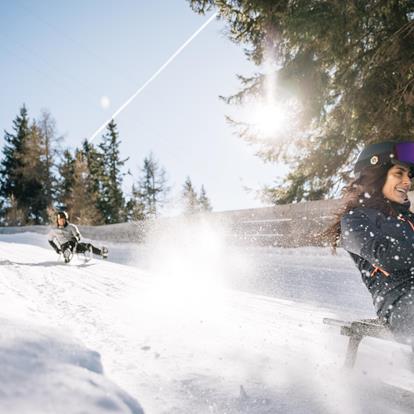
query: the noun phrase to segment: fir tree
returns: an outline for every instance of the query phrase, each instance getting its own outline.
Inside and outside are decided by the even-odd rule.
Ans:
[[[20,203],[26,213],[27,218],[26,220],[28,224],[46,224],[48,217],[47,210],[50,201],[46,192],[47,174],[47,166],[45,157],[44,138],[42,132],[34,120],[30,128],[30,134],[25,138],[20,156],[21,164],[21,182],[23,193]]]
[[[121,160],[119,148],[120,144],[119,135],[115,122],[112,120],[107,127],[107,133],[103,136],[103,141],[99,146],[102,158],[103,166],[103,170],[102,187],[99,198],[99,207],[106,223],[117,223],[125,220],[125,201],[122,189],[123,174],[121,171],[127,159]]]
[[[56,200],[58,188],[57,187],[58,183],[57,176],[57,159],[60,155],[60,143],[63,138],[58,136],[56,130],[56,123],[49,111],[43,110],[40,117],[36,122],[42,136],[42,142],[43,152],[42,157],[44,158],[45,168],[45,175],[43,185],[44,191],[48,206],[51,207]]]
[[[24,198],[23,171],[23,165],[22,154],[25,141],[30,134],[28,114],[25,105],[23,105],[18,115],[13,122],[13,127],[14,133],[9,133],[5,130],[3,153],[3,157],[0,168],[0,194],[3,199],[3,216],[8,215],[12,217],[26,217]],[[19,210],[20,214],[14,214],[8,211],[10,209]],[[25,224],[19,221],[12,224]]]
[[[11,226],[18,226],[25,225],[27,221],[27,217],[26,212],[17,205],[17,202],[13,194],[9,198],[7,204],[8,208],[4,210],[2,220],[4,225]]]
[[[138,204],[143,205],[144,214],[146,218],[153,218],[157,216],[165,201],[167,193],[169,192],[169,188],[167,185],[166,172],[153,157],[152,152],[150,155],[144,159],[143,166],[141,170],[141,175],[138,180],[136,192],[135,196]]]
[[[74,205],[72,194],[72,190],[74,186],[75,180],[75,159],[69,149],[66,149],[63,153],[63,158],[61,162],[58,167],[59,177],[58,184],[57,197],[58,205],[69,210],[72,210]]]
[[[131,196],[127,203],[126,202],[126,207],[127,221],[140,221],[145,220],[146,216],[145,215],[145,206],[143,200],[140,193],[134,183],[132,186]]]
[[[200,208],[198,196],[192,184],[190,177],[187,177],[183,186],[182,197],[183,202],[184,206],[184,214],[190,215],[199,212]]]
[[[86,139],[82,142],[82,150],[85,157],[90,174],[91,178],[91,184],[93,191],[98,194],[102,193],[103,187],[103,181],[105,176],[104,165],[104,158],[102,153],[91,143]],[[99,203],[99,198],[98,196],[97,208],[101,211],[101,207]]]
[[[38,121],[34,120],[30,125],[26,108],[23,104],[18,117],[14,122],[14,134],[5,133],[6,144],[3,149],[4,156],[1,167],[1,182],[0,191],[5,200],[4,207],[4,213],[8,218],[5,222],[6,225],[10,219],[14,224],[45,224],[48,219],[47,209],[51,207],[54,201],[55,183],[54,158],[56,154],[55,144],[58,140],[55,136],[55,124],[50,114],[44,111]],[[14,213],[8,209],[16,210]]]
[[[212,207],[209,199],[207,196],[206,191],[204,185],[201,186],[200,195],[198,201],[200,210],[203,212],[210,212],[212,211]]]
[[[241,138],[258,146],[258,154],[266,161],[284,161],[291,166],[291,171],[280,186],[268,188],[266,193],[275,203],[286,203],[335,195],[349,177],[351,168],[360,149],[367,144],[386,140],[412,140],[414,132],[414,70],[412,60],[414,53],[414,2],[409,0],[326,1],[310,0],[286,1],[241,0],[188,0],[195,12],[203,13],[216,7],[221,17],[227,21],[229,37],[237,43],[247,45],[246,52],[248,58],[258,65],[268,62],[274,70],[248,77],[239,76],[242,88],[236,95],[224,99],[229,103],[243,103],[250,100],[275,101],[283,108],[292,107],[291,121],[288,127],[269,135],[259,132],[250,124],[236,122]]]

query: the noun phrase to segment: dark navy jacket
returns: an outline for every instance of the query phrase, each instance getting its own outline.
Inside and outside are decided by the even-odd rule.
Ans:
[[[361,207],[352,210],[343,216],[341,222],[341,237],[342,247],[349,252],[356,265],[360,271],[364,282],[372,295],[375,308],[379,317],[387,319],[397,301],[403,296],[414,292],[414,231],[409,222],[414,225],[414,215],[410,213],[407,206],[391,203],[399,216],[395,217],[388,216],[376,209]]]

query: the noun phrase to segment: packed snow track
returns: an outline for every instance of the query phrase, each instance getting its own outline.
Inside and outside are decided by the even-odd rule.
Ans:
[[[412,413],[414,409],[414,375],[409,369],[410,349],[404,345],[372,339],[363,339],[355,368],[351,373],[342,368],[347,341],[335,328],[322,325],[323,317],[347,318],[372,316],[370,299],[346,255],[331,256],[327,249],[308,248],[294,249],[220,247],[216,253],[180,252],[177,246],[158,250],[154,258],[154,249],[133,245],[110,245],[110,260],[94,259],[86,263],[80,254],[67,265],[60,261],[40,234],[22,233],[14,235],[0,235],[1,294],[0,371],[0,411],[17,414],[36,413],[132,413],[165,414],[250,413],[254,414],[397,413]]]

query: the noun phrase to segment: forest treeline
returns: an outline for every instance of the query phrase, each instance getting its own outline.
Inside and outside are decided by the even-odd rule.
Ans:
[[[37,119],[30,119],[27,108],[23,105],[12,123],[12,128],[4,131],[4,139],[0,164],[0,224],[4,226],[15,226],[35,224],[47,224],[53,221],[57,210],[66,210],[72,222],[83,225],[98,225],[150,219],[159,216],[168,199],[171,188],[168,184],[166,172],[156,159],[152,153],[145,157],[138,177],[133,177],[132,188],[126,193],[123,188],[127,159],[122,159],[120,149],[121,141],[117,125],[113,119],[108,125],[98,144],[94,145],[85,139],[80,146],[72,150],[63,147],[63,138],[58,136],[56,122],[50,112],[44,110]],[[203,185],[198,194],[188,176],[179,195],[184,215],[213,210]]]

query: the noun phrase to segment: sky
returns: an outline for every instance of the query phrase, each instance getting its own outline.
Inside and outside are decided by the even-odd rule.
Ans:
[[[42,109],[48,109],[57,122],[58,133],[64,137],[64,145],[73,149],[90,136],[135,92],[157,71],[160,67],[211,15],[201,16],[193,12],[185,0],[123,1],[76,0],[68,2],[16,0],[0,3],[0,50],[2,63],[0,67],[0,129],[9,131],[21,105],[25,102],[31,118],[38,117]],[[256,190],[280,177],[283,169],[275,165],[265,164],[254,154],[255,150],[235,135],[235,130],[225,121],[225,115],[239,115],[241,111],[227,105],[219,99],[219,95],[227,96],[237,92],[240,86],[236,74],[248,76],[259,70],[244,55],[243,46],[233,44],[225,35],[225,23],[214,20],[174,60],[116,119],[120,135],[122,157],[128,158],[125,171],[130,170],[132,175],[124,178],[124,191],[128,194],[133,181],[137,178],[145,156],[151,152],[166,170],[171,190],[169,198],[172,210],[178,206],[174,203],[188,175],[197,190],[204,185],[215,211],[261,207],[255,191],[246,192],[245,187]],[[100,134],[93,142],[100,143]]]

